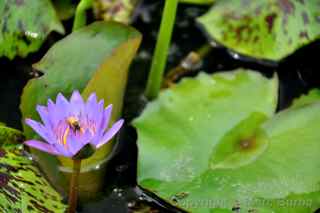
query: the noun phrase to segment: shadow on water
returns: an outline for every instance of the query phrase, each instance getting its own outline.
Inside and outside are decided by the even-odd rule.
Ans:
[[[137,155],[138,151],[136,143],[137,136],[134,128],[126,125],[118,136],[118,141],[107,169],[105,191],[95,199],[79,206],[79,212],[87,213],[112,212],[118,213],[133,212],[183,212],[160,199],[152,193],[138,186],[136,181]],[[223,48],[214,48],[209,55],[204,58],[202,66],[187,76],[195,76],[202,70],[212,73],[224,70],[230,70],[242,67],[256,70],[266,76],[271,77],[276,71],[280,80],[280,86],[278,110],[288,107],[294,98],[306,93],[309,89],[320,86],[320,80],[317,76],[317,64],[314,55],[320,52],[320,42],[314,42],[298,51],[277,64],[263,64],[234,54]],[[161,16],[163,1],[144,1],[139,7],[133,24],[143,35],[143,42],[138,54],[131,67],[123,111],[124,117],[128,123],[141,113],[147,102],[143,93],[154,47]],[[31,64],[39,60],[49,47],[52,42],[48,41],[40,52],[25,59],[17,59],[11,62],[4,59],[0,59],[1,76],[0,81],[0,121],[4,122],[13,127],[21,128],[20,123],[21,116],[18,107],[23,87],[29,79],[38,74],[31,69]],[[167,70],[179,64],[179,60],[192,51],[207,43],[207,39],[195,25],[194,18],[204,13],[208,7],[201,6],[179,5],[178,14],[168,61]]]

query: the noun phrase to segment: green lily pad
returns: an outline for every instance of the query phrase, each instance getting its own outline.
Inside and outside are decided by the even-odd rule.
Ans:
[[[18,130],[11,128],[5,126],[0,124],[0,147],[7,144],[18,143],[18,144],[23,142],[24,138],[24,137],[23,133]]]
[[[277,92],[277,82],[276,78],[269,80],[256,73],[241,70],[236,72],[220,73],[210,76],[202,74],[195,79],[184,80],[176,86],[161,93],[158,99],[149,105],[140,117],[133,122],[138,130],[138,145],[139,149],[138,168],[138,179],[140,184],[175,205],[196,213],[223,212],[312,212],[320,207],[319,191],[320,171],[320,157],[318,153],[320,136],[317,131],[320,126],[320,102],[311,103],[303,107],[288,109],[272,117],[275,111]],[[207,94],[220,94],[211,97]]]
[[[234,168],[245,165],[255,160],[258,156],[264,152],[268,145],[269,140],[264,131],[258,128],[267,118],[264,114],[255,112],[253,113],[247,118],[242,121],[227,133],[225,135],[220,142],[213,151],[211,155],[212,157],[209,165],[211,169],[224,168]]]
[[[32,79],[25,87],[22,95],[20,108],[22,112],[23,118],[31,118],[36,120],[40,120],[36,110],[36,104],[46,105],[49,98],[54,99],[60,91],[68,98],[74,90],[79,90],[85,98],[94,91],[100,99],[104,99],[106,105],[113,103],[113,112],[111,120],[114,121],[120,116],[127,79],[128,73],[128,68],[136,52],[141,40],[141,36],[139,32],[132,28],[115,22],[97,22],[80,29],[58,42],[50,49],[40,62],[34,65],[34,68],[44,73],[40,78]],[[111,150],[113,143],[109,143],[102,147],[91,157],[82,162],[82,169],[89,170],[102,163]],[[24,132],[27,138],[33,138],[37,137],[33,131],[24,124]],[[72,163],[70,159],[59,157],[59,159],[65,168],[70,170]],[[33,151],[40,155],[45,155],[40,162],[46,171],[49,163],[44,163],[45,159],[53,158],[41,152]],[[92,185],[95,185],[97,181],[91,181]]]
[[[64,33],[64,29],[58,18],[54,9],[50,1],[48,0],[0,0],[0,18],[1,16],[0,25],[0,56],[5,56],[11,59],[17,56],[25,57],[29,54],[38,50],[50,32],[55,31],[60,33]]]
[[[139,161],[139,180],[151,178],[156,174],[159,179],[163,179],[168,181],[191,180],[196,176],[207,170],[213,149],[225,135],[235,128],[242,121],[246,119],[254,113],[260,113],[267,117],[271,117],[276,108],[276,103],[278,91],[278,81],[275,76],[271,81],[257,73],[240,70],[236,72],[222,73],[211,76],[205,74],[201,74],[195,79],[185,79],[178,85],[160,94],[158,101],[151,102],[140,117],[134,121],[134,126],[138,129]],[[155,155],[161,155],[161,158],[156,158]]]
[[[62,198],[49,183],[45,178],[36,165],[23,150],[21,146],[6,144],[0,147],[0,212],[38,212],[63,213],[66,209],[66,205],[62,203]],[[4,143],[0,137],[0,144]]]
[[[318,89],[314,89],[310,91],[309,92],[307,95],[304,95],[297,99],[293,101],[291,108],[292,107],[302,107],[311,104],[315,102],[320,101],[320,90]]]
[[[262,0],[258,1],[236,0],[217,0],[210,11],[198,19],[199,22],[204,28],[211,38],[236,52],[256,58],[263,59],[273,60],[277,61],[291,54],[299,48],[319,38],[320,34],[320,6],[317,0]]]

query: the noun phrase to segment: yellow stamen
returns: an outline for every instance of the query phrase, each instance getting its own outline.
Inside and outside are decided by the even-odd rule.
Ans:
[[[63,135],[63,144],[66,145],[67,141],[67,139],[70,129],[71,128],[67,127]]]
[[[72,125],[78,122],[78,119],[72,116],[70,117],[68,117],[67,120],[68,124],[71,125]]]

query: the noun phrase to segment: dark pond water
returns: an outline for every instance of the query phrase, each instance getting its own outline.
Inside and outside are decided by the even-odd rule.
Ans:
[[[137,148],[136,143],[136,133],[134,128],[127,126],[121,132],[111,160],[107,167],[106,184],[104,192],[94,200],[80,206],[78,211],[85,213],[113,212],[117,213],[134,212],[182,212],[158,198],[153,194],[137,186],[136,177]],[[268,63],[256,61],[231,53],[222,47],[216,47],[205,57],[201,66],[187,75],[194,76],[201,70],[211,73],[223,70],[230,70],[241,67],[254,69],[270,77],[274,72],[278,73],[280,80],[280,99],[278,107],[279,110],[287,107],[295,97],[307,92],[311,88],[320,87],[320,80],[317,76],[318,69],[316,57],[320,51],[320,42],[315,42],[297,51],[298,52],[278,63]],[[144,1],[139,7],[133,24],[143,35],[143,42],[138,55],[131,68],[123,112],[124,116],[128,123],[142,111],[146,103],[146,99],[142,95],[150,65],[154,46],[160,21],[163,1]],[[16,59],[12,62],[1,57],[0,62],[1,77],[0,82],[0,121],[16,128],[21,128],[19,106],[19,99],[23,88],[29,79],[40,74],[31,68],[31,64],[39,60],[54,41],[62,38],[56,34],[52,34],[41,50],[25,59]],[[168,61],[167,69],[177,66],[182,58],[192,51],[207,43],[207,39],[194,22],[194,18],[205,12],[207,8],[203,6],[199,7],[182,5],[178,9],[178,14]],[[70,21],[64,24],[70,29]]]

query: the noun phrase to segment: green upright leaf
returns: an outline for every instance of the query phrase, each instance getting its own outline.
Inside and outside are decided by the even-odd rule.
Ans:
[[[45,212],[50,213],[63,213],[66,209],[66,205],[62,203],[62,198],[49,183],[44,177],[35,164],[26,154],[21,147],[6,145],[0,147],[0,212],[6,213],[17,212],[34,212],[41,213]]]
[[[52,5],[49,0],[1,0],[0,3],[0,57],[5,56],[11,59],[17,56],[25,57],[29,54],[38,50],[50,32],[55,31],[60,33],[64,33],[64,29],[58,18]]]
[[[113,103],[112,122],[120,116],[127,79],[129,66],[141,41],[141,34],[134,29],[118,23],[112,22],[97,22],[82,28],[56,43],[38,63],[33,66],[37,69],[41,71],[45,74],[39,78],[30,80],[24,89],[20,107],[22,112],[23,118],[31,118],[36,120],[40,120],[36,112],[36,105],[41,104],[45,106],[49,98],[54,99],[60,91],[67,97],[71,95],[74,90],[79,90],[86,99],[90,93],[95,92],[99,99],[105,99],[105,105]],[[82,170],[87,171],[102,163],[111,150],[113,143],[109,143],[102,147],[91,157],[82,162]],[[44,155],[41,159],[42,167],[47,171],[47,164],[56,165],[56,163],[44,162],[50,158],[53,161],[52,157],[44,153],[35,151],[39,155]],[[59,159],[65,168],[69,171],[73,162],[69,159],[61,157]],[[34,132],[24,124],[24,133],[28,139],[36,137]],[[86,182],[85,187],[93,188],[97,183],[96,179],[88,182],[88,178],[82,180]],[[50,169],[54,173],[57,169]]]
[[[195,79],[184,80],[174,87],[163,92],[156,101],[148,105],[145,111],[134,123],[138,130],[139,162],[139,183],[175,205],[195,213],[228,212],[253,212],[302,213],[312,212],[320,207],[320,188],[319,184],[320,178],[320,135],[317,131],[320,127],[320,102],[311,103],[303,107],[293,107],[280,113],[266,122],[265,118],[273,116],[277,94],[276,80],[268,80],[257,74],[251,72],[237,71],[239,72],[215,74],[211,76],[201,75]]]
[[[320,5],[318,0],[261,0],[257,1],[237,0],[217,0],[210,11],[198,19],[200,23],[208,33],[212,39],[239,53],[260,59],[279,60],[289,55],[302,46],[307,44],[319,38],[320,34]]]

